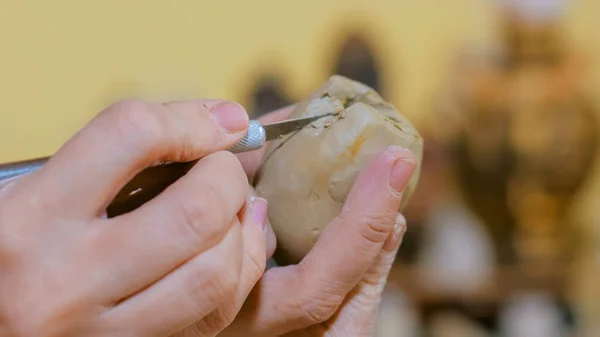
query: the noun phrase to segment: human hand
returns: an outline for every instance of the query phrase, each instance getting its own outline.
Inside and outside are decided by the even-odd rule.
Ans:
[[[113,105],[100,114],[72,138],[38,171],[5,184],[0,191],[0,336],[165,336],[180,332],[197,336],[213,336],[231,322],[249,292],[263,273],[266,260],[264,224],[266,216],[265,200],[250,198],[247,177],[237,157],[225,150],[243,137],[248,125],[248,115],[238,104],[217,100],[204,100],[154,104],[136,101],[128,101]],[[108,219],[104,215],[107,205],[128,180],[144,168],[161,161],[189,161],[202,158],[188,173],[154,199],[132,212]]]
[[[312,250],[299,264],[269,269],[251,293],[238,316],[219,336],[278,336],[288,334],[292,336],[372,336],[377,312],[384,286],[406,227],[405,219],[397,213],[404,190],[416,167],[415,160],[408,150],[391,147],[373,159],[358,177],[339,216],[329,224]],[[264,149],[238,155],[251,179],[258,170]],[[271,122],[285,118],[291,111],[291,107],[263,117],[263,122]]]

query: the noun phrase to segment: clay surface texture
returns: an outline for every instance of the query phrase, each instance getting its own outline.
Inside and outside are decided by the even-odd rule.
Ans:
[[[315,244],[320,234],[339,213],[348,194],[357,176],[371,158],[392,145],[401,146],[410,150],[416,157],[418,166],[405,192],[400,211],[406,205],[418,182],[424,141],[411,123],[390,104],[371,88],[358,82],[337,75],[332,77],[320,88],[295,108],[290,117],[294,118],[331,113],[335,115],[320,119],[299,131],[286,136],[269,144],[255,186],[258,195],[266,199],[269,204],[268,217],[278,239],[278,245],[275,260],[281,265],[299,262]]]

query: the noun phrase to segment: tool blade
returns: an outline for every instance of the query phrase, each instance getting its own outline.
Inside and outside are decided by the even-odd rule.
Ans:
[[[283,136],[299,130],[313,122],[324,117],[333,115],[333,113],[326,114],[320,115],[315,116],[292,119],[274,123],[268,124],[263,125],[266,135],[266,141],[277,139]]]

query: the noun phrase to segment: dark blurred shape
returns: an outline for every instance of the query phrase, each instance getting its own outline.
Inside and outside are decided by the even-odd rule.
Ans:
[[[464,132],[458,137],[455,150],[463,196],[474,211],[484,222],[492,234],[496,250],[496,255],[500,264],[512,263],[516,260],[513,244],[513,234],[516,226],[514,216],[510,210],[507,201],[509,180],[514,167],[514,155],[508,140],[507,123],[504,119],[502,107],[481,105],[469,107],[473,114]]]
[[[562,0],[501,0],[500,2],[503,6],[501,28],[501,41],[506,48],[506,59],[508,67],[533,65],[533,64],[554,66],[559,64],[561,60],[568,52],[564,45],[561,37],[560,18],[565,9],[566,1]]]
[[[284,89],[283,81],[279,76],[268,74],[270,75],[263,75],[258,79],[254,89],[251,94],[252,106],[249,112],[252,118],[257,118],[265,114],[284,107],[290,105],[292,101]]]
[[[489,333],[491,333],[497,329],[498,322],[495,313],[498,309],[497,303],[488,303],[484,302],[478,303],[474,303],[469,305],[456,302],[441,302],[434,305],[426,306],[422,312],[422,317],[426,326],[430,326],[433,320],[442,315],[446,314],[455,315]],[[427,335],[430,336],[431,332]]]
[[[341,46],[334,70],[336,74],[342,75],[370,86],[381,94],[383,90],[382,89],[379,73],[379,67],[371,47],[366,38],[358,34],[351,34]]]
[[[507,47],[507,65],[513,66],[537,64],[555,66],[559,64],[565,51],[562,45],[562,41],[559,37],[559,27],[552,23],[545,25],[538,23],[532,23],[521,21],[514,17],[509,17],[509,19],[504,21],[503,29],[502,33],[504,42]]]

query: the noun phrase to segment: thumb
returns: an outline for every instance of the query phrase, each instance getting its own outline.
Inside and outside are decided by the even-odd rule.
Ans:
[[[343,331],[349,335],[356,336],[372,336],[374,332],[376,318],[382,295],[389,274],[406,229],[406,219],[400,214],[398,214],[395,221],[394,230],[385,242],[382,249],[374,263],[354,289],[350,292],[340,310],[335,318],[335,330]]]

